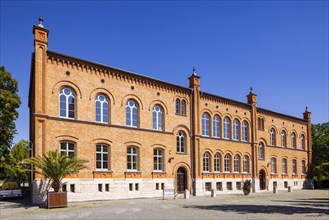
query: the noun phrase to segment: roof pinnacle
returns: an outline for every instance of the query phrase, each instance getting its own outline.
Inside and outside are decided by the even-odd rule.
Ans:
[[[39,20],[39,22],[38,26],[43,28],[44,27],[42,23],[43,23],[43,19],[41,15],[38,20]]]

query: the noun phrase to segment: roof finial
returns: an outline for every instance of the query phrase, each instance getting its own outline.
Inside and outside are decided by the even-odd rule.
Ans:
[[[194,66],[193,68],[193,75],[197,75],[196,72],[196,70]]]
[[[250,93],[253,93],[253,87],[250,87]]]
[[[39,22],[38,26],[43,28],[44,27],[42,23],[43,23],[43,19],[41,15],[39,18]]]
[[[308,107],[306,105],[306,107],[305,110],[306,108],[305,112],[308,112]]]

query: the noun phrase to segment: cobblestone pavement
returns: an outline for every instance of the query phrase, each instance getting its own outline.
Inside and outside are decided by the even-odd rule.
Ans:
[[[182,198],[161,200],[161,198],[121,200],[103,201],[75,202],[70,203],[68,208],[47,209],[29,205],[27,200],[1,200],[0,219],[48,219],[119,219],[313,219],[329,219],[329,190],[296,190],[291,193],[284,191],[279,191],[277,195],[269,192],[258,193],[247,196],[240,194],[217,195],[214,199],[209,196],[191,197],[187,200]]]

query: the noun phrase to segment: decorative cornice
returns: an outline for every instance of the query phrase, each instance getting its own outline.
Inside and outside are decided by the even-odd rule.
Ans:
[[[188,88],[184,87],[170,83],[135,73],[113,67],[108,66],[85,60],[71,56],[62,54],[53,51],[47,50],[48,59],[51,63],[55,63],[55,61],[57,65],[64,65],[69,68],[76,69],[79,71],[90,73],[96,75],[105,76],[135,84],[157,89],[161,91],[165,91],[184,94],[189,95],[192,91]]]
[[[204,99],[218,103],[220,103],[226,105],[234,105],[232,106],[238,107],[249,110],[251,109],[251,105],[237,101],[226,98],[212,94],[203,92],[200,92],[200,98],[203,99]]]
[[[308,121],[303,119],[291,116],[276,112],[268,110],[261,108],[257,108],[257,112],[261,114],[269,115],[274,117],[279,118],[285,119],[298,122],[300,123],[307,124],[308,122]]]

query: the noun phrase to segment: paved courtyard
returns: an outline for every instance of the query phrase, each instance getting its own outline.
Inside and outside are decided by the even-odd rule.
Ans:
[[[279,191],[277,195],[268,192],[252,194],[245,196],[241,194],[219,195],[213,199],[209,196],[195,197],[191,197],[187,200],[180,198],[175,200],[171,199],[162,200],[162,198],[121,200],[103,201],[77,202],[69,203],[69,208],[48,209],[30,205],[26,200],[5,200],[1,201],[0,220],[9,219],[80,219],[324,219],[329,220],[329,190],[296,190],[291,193],[284,191]]]

